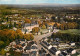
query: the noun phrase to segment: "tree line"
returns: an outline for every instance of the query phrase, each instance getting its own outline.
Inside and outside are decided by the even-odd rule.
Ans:
[[[76,42],[80,42],[80,35],[76,34],[65,33],[61,33],[59,32],[57,33],[53,33],[51,37],[51,38],[55,39],[56,38],[60,38],[63,42],[63,40],[66,41],[71,41]]]
[[[31,34],[24,34],[20,31],[22,30],[17,29],[19,30],[13,31],[15,30],[3,29],[5,30],[0,30],[0,50],[6,46],[10,44],[9,43],[15,40],[16,39],[20,39],[33,40],[34,38],[35,37]]]
[[[62,23],[60,27],[61,30],[73,29],[77,29],[78,25],[76,22],[70,22],[66,23]]]

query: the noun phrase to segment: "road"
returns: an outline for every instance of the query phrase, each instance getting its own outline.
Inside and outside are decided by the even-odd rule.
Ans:
[[[51,36],[52,32],[50,33],[45,34],[41,35],[38,35],[34,36],[34,40],[32,41],[36,41],[39,49],[41,49],[42,46],[39,44],[39,40],[43,39],[42,38]]]
[[[52,33],[55,33],[59,31],[60,30],[54,29],[54,31],[46,34],[40,35],[35,35],[34,37],[34,41],[39,42],[39,40],[40,40],[45,37],[48,37],[52,35]]]
[[[40,35],[38,35],[34,36],[34,40],[32,41],[36,41],[39,51],[41,48],[44,48],[45,52],[46,50],[48,54],[50,52],[41,45],[39,40],[41,40],[41,39],[46,37],[46,38],[52,35],[52,33],[55,33],[59,31],[60,30],[54,29],[54,31],[46,34]],[[51,54],[51,56],[52,56],[52,55]]]

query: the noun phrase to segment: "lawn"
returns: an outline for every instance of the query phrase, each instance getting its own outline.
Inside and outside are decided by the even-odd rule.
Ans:
[[[67,30],[61,30],[58,32],[65,33],[75,34],[79,34],[80,36],[80,29],[71,29]]]
[[[48,31],[48,29],[40,29],[40,32],[45,33],[49,32]]]

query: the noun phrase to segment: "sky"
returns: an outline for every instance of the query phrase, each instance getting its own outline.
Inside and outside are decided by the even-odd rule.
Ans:
[[[48,3],[61,4],[80,4],[80,0],[0,0],[0,4],[35,4]]]

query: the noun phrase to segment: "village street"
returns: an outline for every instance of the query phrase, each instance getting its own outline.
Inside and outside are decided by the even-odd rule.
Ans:
[[[46,38],[52,35],[52,33],[55,33],[59,31],[60,30],[54,29],[56,30],[52,30],[54,31],[46,34],[40,35],[38,35],[34,36],[34,40],[32,41],[36,41],[38,48],[39,49],[43,48],[44,50],[52,56],[54,55],[52,54],[40,44],[40,40],[43,38]]]
[[[39,44],[39,40],[43,39],[41,38],[46,38],[52,35],[52,33],[55,33],[59,31],[60,30],[54,29],[53,32],[48,33],[46,34],[40,35],[36,35],[34,36],[34,40],[32,41],[36,41],[39,49],[41,48],[41,45]]]
[[[34,40],[32,41],[36,41],[37,45],[39,49],[42,47],[39,42],[39,40],[41,40],[43,38],[51,36],[52,32],[49,33],[41,35],[38,35],[34,36]]]

